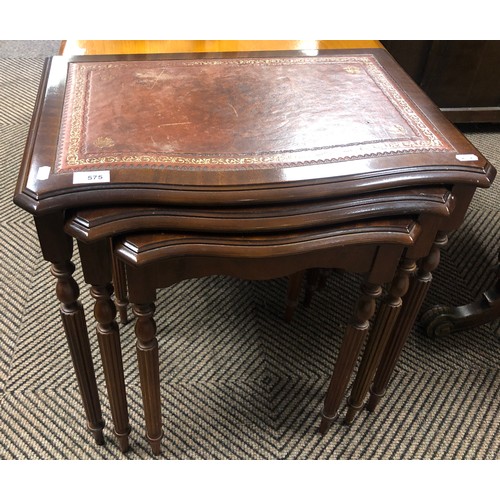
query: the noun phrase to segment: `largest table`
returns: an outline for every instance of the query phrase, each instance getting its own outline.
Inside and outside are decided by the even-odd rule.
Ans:
[[[193,219],[193,211],[255,208],[256,214],[264,207],[285,206],[283,215],[313,226],[316,203],[319,211],[328,201],[342,199],[363,203],[371,195],[395,189],[425,186],[447,186],[455,199],[456,207],[452,217],[440,226],[441,234],[458,227],[477,187],[488,187],[496,172],[486,159],[456,130],[383,49],[315,52],[311,56],[299,51],[150,55],[53,57],[46,62],[14,201],[33,214],[44,258],[52,263],[52,273],[57,279],[57,295],[91,430],[102,441],[102,423],[83,309],[78,300],[79,290],[72,276],[72,240],[63,229],[69,212],[81,209],[130,205],[175,207],[180,218]],[[261,230],[266,228],[266,219],[260,220]],[[232,230],[238,231],[237,217]]]

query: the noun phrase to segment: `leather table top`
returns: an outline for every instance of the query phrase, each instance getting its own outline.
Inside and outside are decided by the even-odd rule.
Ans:
[[[118,203],[194,204],[213,205],[253,204],[347,196],[390,188],[426,184],[463,183],[487,187],[494,175],[494,168],[444,117],[383,49],[340,51],[324,51],[311,58],[293,53],[224,54],[52,57],[47,63],[15,198],[17,203],[34,213],[69,207]]]

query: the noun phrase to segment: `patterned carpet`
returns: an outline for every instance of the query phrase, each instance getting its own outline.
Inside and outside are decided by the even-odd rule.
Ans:
[[[343,329],[353,307],[350,297],[358,291],[359,277],[334,273],[323,292],[316,295],[311,308],[300,307],[291,326],[281,320],[287,281],[246,282],[224,277],[189,280],[160,293],[156,317],[159,333],[165,431],[163,459],[500,459],[499,378],[500,343],[491,324],[477,328],[452,338],[432,340],[424,336],[418,324],[402,355],[388,394],[374,415],[363,412],[350,428],[335,423],[325,438],[318,435],[319,414]],[[4,53],[0,44],[0,211],[1,265],[0,278],[0,459],[147,459],[152,457],[144,432],[132,324],[121,329],[132,427],[130,452],[123,456],[113,438],[96,338],[90,324],[89,328],[106,424],[106,446],[96,446],[84,427],[85,419],[62,328],[48,264],[41,257],[32,218],[11,202],[43,62],[42,54]],[[451,236],[425,306],[462,304],[473,300],[494,281],[493,270],[500,241],[499,180],[492,189],[477,193],[462,228]],[[500,166],[500,126],[471,126],[463,129],[467,136],[499,170]],[[91,298],[78,271],[85,311],[91,311]]]

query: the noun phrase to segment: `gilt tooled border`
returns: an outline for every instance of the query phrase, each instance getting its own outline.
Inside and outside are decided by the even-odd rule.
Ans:
[[[440,139],[426,124],[391,82],[374,56],[369,54],[361,56],[345,56],[305,58],[291,58],[208,60],[168,60],[162,62],[171,66],[178,65],[192,66],[205,65],[285,65],[326,64],[360,64],[366,72],[398,111],[408,125],[420,139],[416,140],[407,138],[379,141],[374,144],[362,143],[314,148],[298,151],[262,152],[257,155],[235,154],[231,156],[212,154],[181,153],[174,155],[164,155],[156,153],[118,154],[100,156],[80,157],[81,146],[86,134],[88,114],[88,99],[92,71],[119,67],[120,63],[72,64],[68,73],[68,81],[58,149],[58,158],[56,170],[72,171],[90,167],[98,168],[107,165],[118,167],[138,166],[161,167],[166,165],[183,169],[195,168],[200,165],[215,166],[219,168],[241,166],[263,167],[276,166],[297,166],[332,163],[352,160],[413,153],[449,151],[451,147],[444,139]],[[300,159],[306,151],[309,157],[315,153],[323,152],[320,158]],[[329,151],[331,158],[325,158],[325,151]]]

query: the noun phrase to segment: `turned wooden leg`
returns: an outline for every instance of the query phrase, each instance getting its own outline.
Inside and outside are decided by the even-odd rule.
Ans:
[[[72,275],[75,269],[74,265],[70,260],[60,263],[52,262],[51,271],[52,275],[57,279],[56,292],[58,298],[61,303],[60,310],[63,323],[86,415],[88,428],[92,433],[97,444],[104,444],[103,430],[104,424],[99,399],[87,329],[82,304],[78,301],[79,293],[79,287]]]
[[[400,311],[402,303],[401,297],[408,291],[410,274],[414,272],[416,268],[415,260],[411,259],[404,259],[399,268],[388,293],[378,312],[373,329],[369,336],[357,374],[348,401],[348,410],[343,423],[351,424],[358,412],[362,407],[372,381],[393,327],[396,319]]]
[[[130,432],[122,356],[119,329],[115,320],[116,316],[116,309],[111,297],[113,290],[111,283],[112,270],[111,255],[111,248],[106,240],[100,240],[90,244],[79,242],[79,249],[85,281],[91,285],[90,293],[95,300],[94,313],[97,324],[96,330],[111,411],[114,427],[114,432],[118,440],[121,450],[125,452],[128,448],[128,436]]]
[[[137,319],[135,327],[135,331],[137,338],[136,346],[146,426],[146,436],[155,455],[160,455],[161,441],[163,435],[161,417],[161,402],[160,389],[159,366],[158,345],[156,337],[156,326],[153,316],[155,308],[154,304],[133,304],[133,311]]]
[[[104,444],[103,431],[104,426],[87,330],[83,308],[78,299],[79,295],[79,287],[72,275],[75,269],[74,265],[71,261],[73,250],[73,240],[64,231],[64,212],[56,212],[48,215],[36,216],[34,218],[41,249],[44,259],[52,263],[51,272],[57,280],[56,295],[61,303],[60,310],[66,336],[78,383],[87,420],[88,427],[92,433],[97,444]]]
[[[298,305],[299,301],[301,287],[305,271],[300,271],[288,277],[288,283],[287,296],[286,307],[284,317],[285,321],[291,322],[293,316]]]
[[[111,299],[113,287],[109,285],[95,285],[91,287],[91,294],[95,301],[94,313],[97,321],[97,334],[109,401],[114,425],[114,432],[118,440],[120,448],[124,453],[129,447],[128,437],[130,432],[122,356],[119,329],[115,320],[116,314],[115,305]]]
[[[112,280],[114,288],[116,309],[117,308],[121,324],[125,326],[128,322],[128,307],[129,303],[127,289],[126,273],[124,264],[114,255],[113,249],[111,250],[112,258],[112,266],[113,276]],[[112,246],[112,241],[109,242]]]
[[[369,328],[369,321],[375,312],[376,304],[376,300],[381,294],[382,290],[380,286],[375,284],[364,283],[361,288],[362,293],[356,305],[352,319],[346,330],[337,360],[334,369],[327,393],[322,414],[322,418],[319,430],[324,435],[332,423],[337,417],[339,408]]]
[[[315,292],[318,290],[322,275],[321,270],[316,268],[307,270],[306,275],[306,281],[304,301],[304,306],[309,307],[312,301]]]
[[[367,407],[367,411],[374,411],[380,400],[384,395],[395,366],[415,322],[432,280],[432,272],[439,266],[440,254],[440,249],[446,245],[448,240],[446,233],[439,232],[428,256],[421,261],[416,275],[411,281],[409,289],[383,354],[370,391],[370,397]]]

